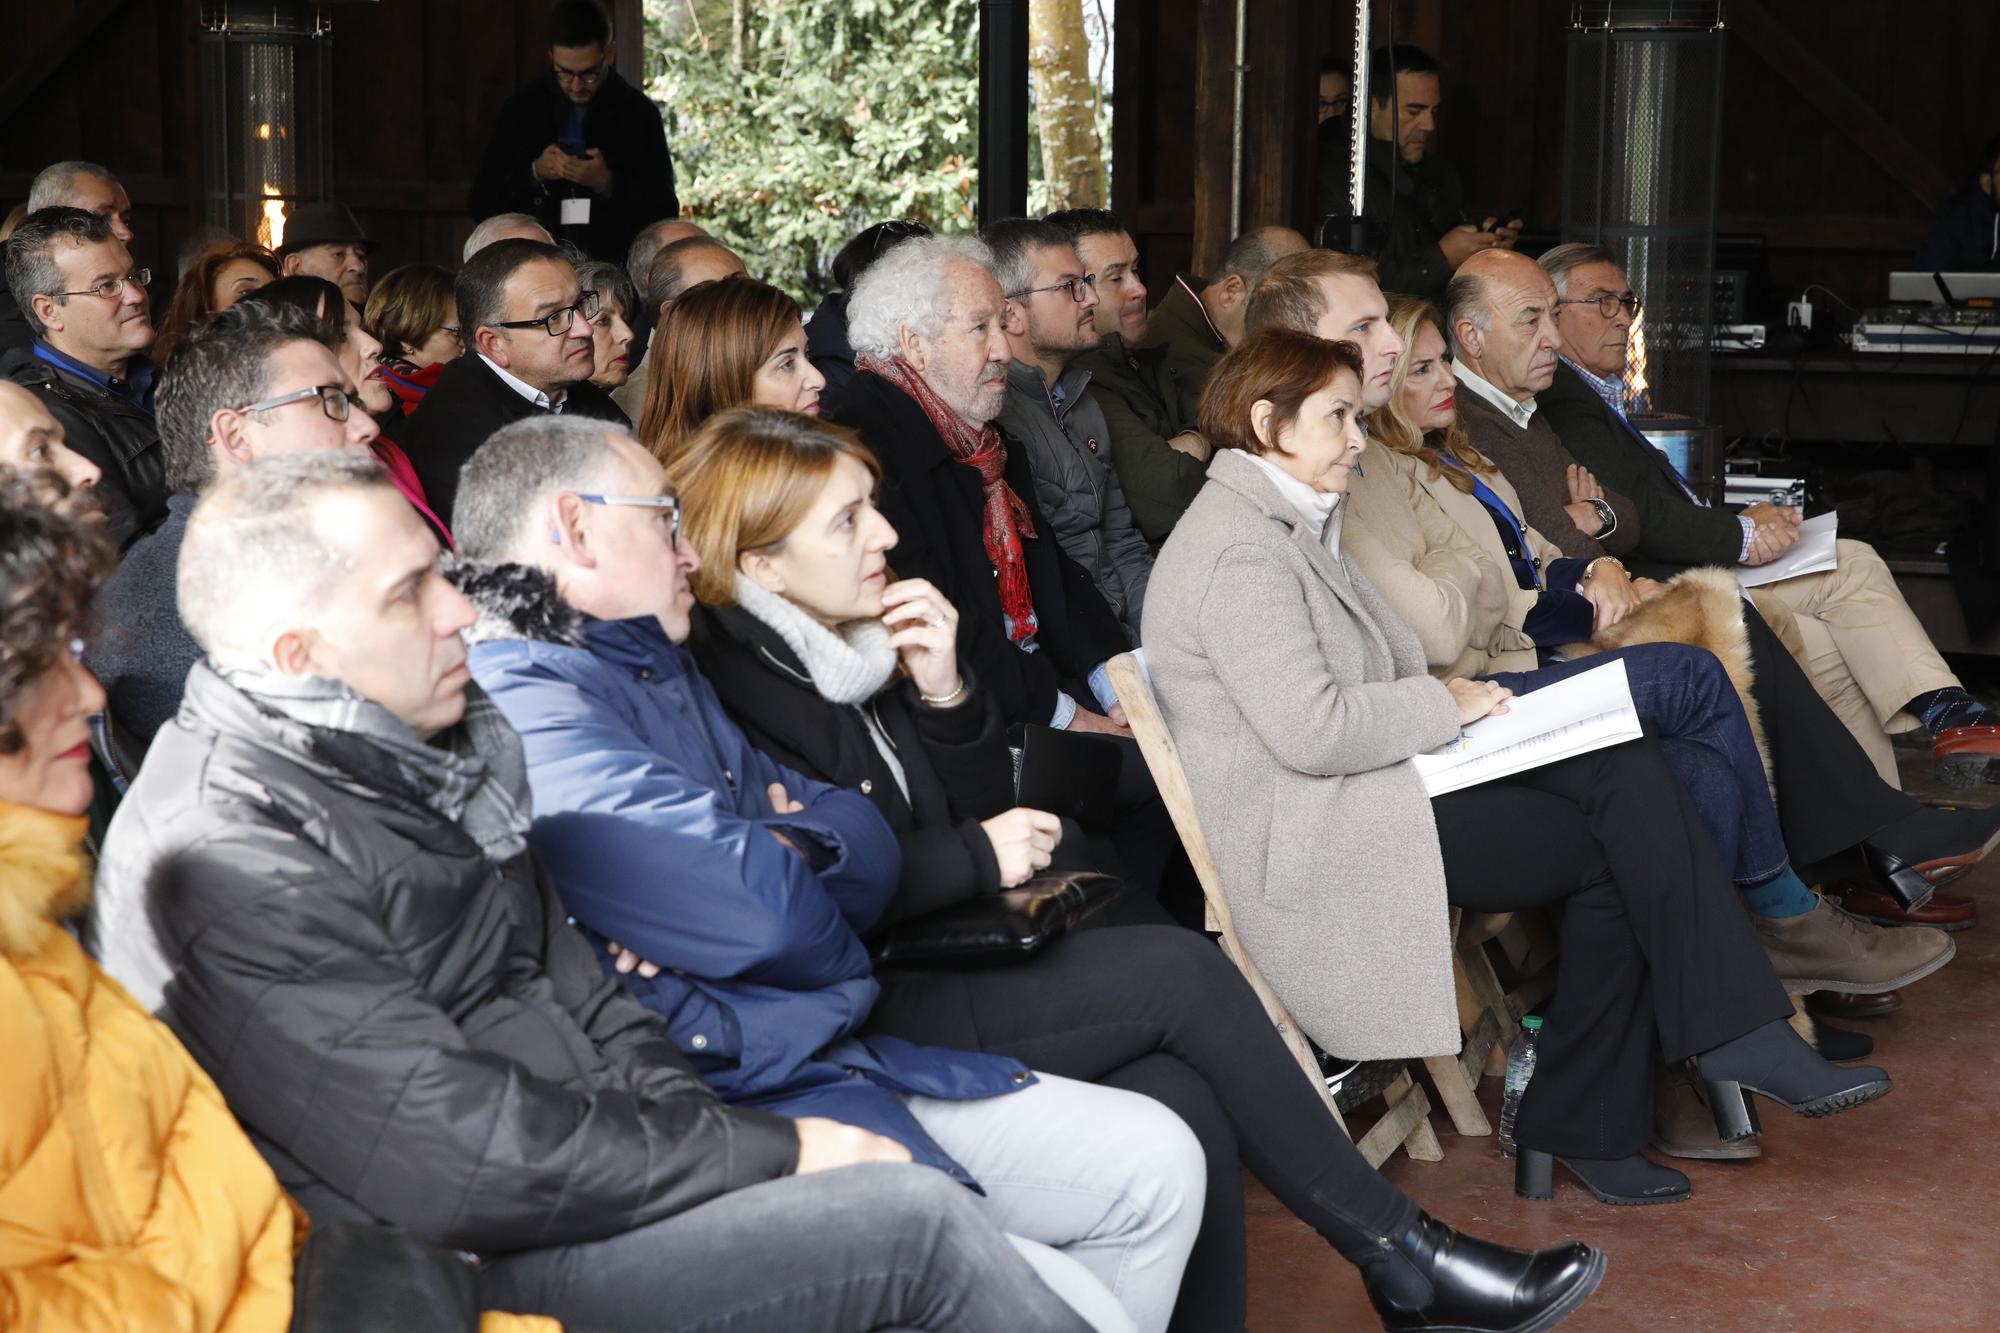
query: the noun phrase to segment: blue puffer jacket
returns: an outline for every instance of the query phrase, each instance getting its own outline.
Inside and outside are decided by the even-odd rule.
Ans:
[[[881,1133],[910,1147],[914,1158],[976,1185],[921,1129],[895,1093],[964,1100],[1005,1094],[1034,1082],[1027,1068],[1007,1058],[855,1036],[879,993],[862,935],[877,921],[898,888],[898,840],[872,803],[861,794],[814,781],[776,763],[749,745],[692,663],[652,618],[590,622],[563,608],[547,578],[513,565],[493,569],[460,568],[457,578],[482,612],[470,658],[473,673],[523,738],[536,817],[529,836],[575,922],[597,941],[612,940],[662,967],[655,979],[623,978],[643,1004],[665,1017],[676,1043],[725,1099],[790,1116],[824,1116]],[[804,810],[777,816],[766,792],[779,783]]]

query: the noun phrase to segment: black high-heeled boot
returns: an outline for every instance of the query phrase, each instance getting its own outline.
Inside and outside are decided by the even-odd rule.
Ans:
[[[1695,1057],[1721,1137],[1733,1141],[1762,1131],[1748,1094],[1763,1096],[1802,1116],[1817,1118],[1842,1112],[1878,1099],[1893,1089],[1887,1071],[1871,1066],[1844,1067],[1831,1064],[1799,1037],[1786,1021],[1775,1020]]]
[[[1589,1298],[1602,1280],[1606,1262],[1601,1252],[1579,1242],[1568,1242],[1538,1251],[1515,1250],[1465,1235],[1422,1212],[1407,1228],[1388,1238],[1388,1251],[1377,1262],[1360,1265],[1370,1299],[1386,1331],[1414,1333],[1423,1330],[1453,1330],[1463,1333],[1536,1333],[1553,1328]],[[1410,1306],[1408,1292],[1417,1287],[1429,1287],[1429,1300],[1420,1307]],[[1381,1270],[1392,1263],[1408,1266],[1394,1281]],[[1422,1282],[1407,1281],[1411,1269]]]
[[[1553,1167],[1558,1161],[1602,1202],[1617,1205],[1649,1205],[1679,1202],[1691,1196],[1691,1183],[1683,1173],[1651,1161],[1641,1153],[1618,1159],[1596,1159],[1559,1156],[1521,1147],[1516,1163],[1516,1193],[1523,1198],[1548,1199],[1553,1197]]]

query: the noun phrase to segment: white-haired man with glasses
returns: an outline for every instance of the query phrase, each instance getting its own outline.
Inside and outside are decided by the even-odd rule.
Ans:
[[[342,369],[326,326],[300,310],[275,308],[252,297],[233,306],[189,336],[159,380],[159,419],[166,483],[172,490],[161,525],[135,543],[100,593],[95,609],[108,630],[89,645],[88,663],[105,687],[114,735],[128,758],[142,751],[178,710],[188,673],[203,654],[178,613],[176,573],[187,526],[198,500],[217,479],[260,458],[302,451],[347,451],[365,455],[378,429],[356,398],[357,388]]]
[[[460,468],[489,436],[505,425],[544,412],[592,418],[629,428],[629,420],[609,395],[589,383],[594,361],[591,321],[598,311],[598,294],[584,290],[567,258],[553,245],[517,238],[495,242],[469,259],[456,279],[455,297],[465,352],[444,367],[432,389],[402,427],[399,440],[413,462],[432,510],[449,528]]]
[[[35,339],[28,346],[11,348],[0,360],[0,374],[33,390],[63,426],[69,447],[95,464],[103,475],[98,488],[112,538],[122,546],[163,519],[167,492],[154,413],[154,366],[145,354],[155,338],[146,289],[151,271],[138,267],[111,219],[77,208],[56,205],[27,215],[6,246],[7,285]]]
[[[547,25],[551,71],[521,88],[502,106],[471,193],[470,208],[475,221],[509,211],[530,214],[558,238],[575,243],[594,259],[623,264],[641,228],[679,214],[673,167],[659,108],[616,72],[617,49],[608,16],[597,0],[561,0],[550,9]]]
[[[1104,413],[1090,390],[1091,373],[1076,360],[1099,345],[1097,275],[1087,270],[1067,232],[1047,220],[1007,219],[988,225],[981,235],[993,252],[995,274],[1006,297],[1002,321],[1011,359],[998,425],[1027,452],[1038,501],[1065,553],[1088,572],[1101,595],[1136,643],[1146,588],[1153,562],[1151,549],[1135,523],[1113,463],[1114,442]]]

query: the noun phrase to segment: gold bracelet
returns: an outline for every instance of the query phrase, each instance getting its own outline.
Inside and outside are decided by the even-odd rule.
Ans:
[[[1608,562],[1614,565],[1629,576],[1629,572],[1619,559],[1610,555],[1604,555],[1592,559],[1586,566],[1585,570],[1579,580],[1579,584],[1590,579],[1598,565]]]
[[[953,690],[942,696],[933,696],[919,692],[920,699],[924,704],[936,708],[949,707],[961,701],[967,692],[962,675]]]

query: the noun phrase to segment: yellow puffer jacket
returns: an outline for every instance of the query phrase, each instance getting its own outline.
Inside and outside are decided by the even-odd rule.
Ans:
[[[50,920],[77,906],[89,891],[78,849],[85,822],[0,802],[0,1059],[6,1092],[0,1099],[0,1328],[19,1333],[145,1330],[149,1333],[283,1333],[291,1321],[293,1257],[305,1234],[305,1220],[233,1118],[214,1085],[168,1029],[141,1008]],[[480,1333],[559,1329],[547,1319],[488,1314]]]

